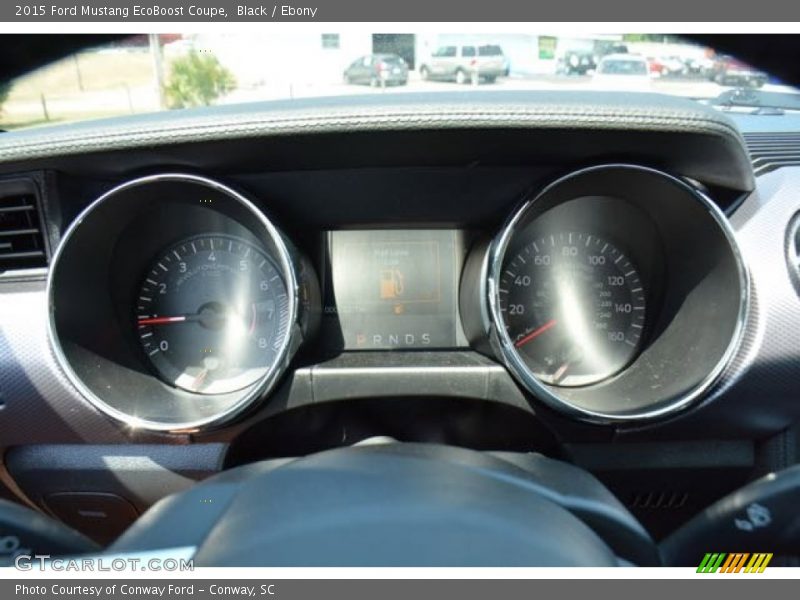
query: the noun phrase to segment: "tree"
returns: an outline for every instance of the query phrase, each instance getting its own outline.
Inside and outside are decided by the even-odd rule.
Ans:
[[[210,54],[202,55],[194,50],[188,54],[172,62],[169,77],[165,89],[168,105],[172,108],[183,108],[199,106],[208,106],[215,100],[226,93],[230,92],[235,86],[235,79],[232,73],[220,63],[216,57]]]

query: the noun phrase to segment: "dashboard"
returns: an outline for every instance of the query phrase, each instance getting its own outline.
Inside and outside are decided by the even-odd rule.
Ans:
[[[485,449],[540,452],[566,459],[595,472],[658,535],[768,466],[792,459],[796,405],[800,306],[786,261],[794,237],[789,228],[800,207],[791,192],[799,172],[790,166],[755,177],[741,129],[728,117],[692,101],[648,95],[487,93],[478,99],[452,95],[316,100],[192,111],[180,117],[158,115],[8,134],[0,142],[0,196],[4,205],[21,196],[35,199],[41,263],[16,262],[0,275],[2,391],[3,494],[65,518],[58,495],[77,494],[76,504],[102,493],[120,499],[133,517],[164,496],[233,465],[350,445],[377,435]]]
[[[312,262],[290,247],[291,243],[251,201],[218,181],[186,174],[161,174],[130,180],[104,194],[75,219],[54,256],[48,281],[49,333],[60,364],[75,386],[100,410],[135,427],[173,431],[223,423],[268,395],[302,344],[315,344],[321,313],[326,316],[322,347],[330,351],[487,349],[529,393],[574,416],[605,421],[653,418],[682,408],[705,391],[727,365],[740,340],[748,305],[748,275],[724,215],[705,195],[680,180],[653,169],[610,164],[577,171],[557,180],[518,209],[494,239],[468,250],[465,231],[454,229],[359,229],[322,232],[325,308],[321,307],[320,281]],[[710,321],[715,323],[705,336],[696,335]]]

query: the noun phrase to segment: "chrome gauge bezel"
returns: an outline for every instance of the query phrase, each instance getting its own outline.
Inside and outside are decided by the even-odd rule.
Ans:
[[[750,308],[749,275],[734,233],[724,213],[706,194],[679,178],[650,167],[621,163],[599,165],[575,171],[554,181],[518,207],[491,243],[484,259],[482,283],[483,287],[481,312],[485,320],[484,327],[494,353],[523,387],[537,398],[552,408],[573,418],[590,422],[605,424],[659,419],[682,411],[703,397],[725,371],[736,354],[742,339]],[[558,393],[558,388],[547,385],[534,376],[520,355],[506,329],[500,305],[499,283],[507,251],[512,240],[533,210],[538,210],[540,201],[552,191],[572,179],[598,173],[610,169],[626,169],[661,177],[690,195],[713,219],[723,234],[734,257],[738,278],[739,309],[731,338],[724,352],[704,379],[685,393],[639,410],[616,413],[589,409],[571,402]]]
[[[217,181],[197,175],[180,173],[163,173],[129,180],[104,193],[79,214],[66,230],[53,256],[48,276],[46,292],[48,309],[47,328],[49,341],[57,362],[66,377],[85,399],[101,412],[131,428],[163,432],[190,432],[221,425],[229,422],[267,395],[273,389],[290,362],[302,336],[300,322],[300,280],[296,257],[280,232],[260,209],[249,199],[235,190]],[[78,238],[85,222],[100,207],[113,200],[122,192],[141,187],[164,182],[185,183],[208,187],[238,203],[254,220],[261,230],[256,237],[267,241],[274,250],[274,259],[279,266],[285,282],[288,299],[287,326],[273,362],[262,377],[245,389],[239,398],[224,409],[204,418],[180,422],[169,422],[140,417],[123,411],[107,403],[84,382],[68,360],[57,331],[55,308],[56,287],[54,281],[65,251]]]

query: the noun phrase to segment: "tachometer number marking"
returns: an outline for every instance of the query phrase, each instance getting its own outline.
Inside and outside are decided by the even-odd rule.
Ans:
[[[139,300],[148,305],[147,314],[139,307],[135,323],[142,346],[153,368],[165,383],[196,393],[223,394],[241,389],[257,381],[271,365],[286,331],[289,308],[284,280],[272,259],[264,250],[240,239],[225,235],[213,235],[184,240],[165,250],[143,280]]]

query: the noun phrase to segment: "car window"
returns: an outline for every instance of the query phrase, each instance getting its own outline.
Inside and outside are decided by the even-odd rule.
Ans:
[[[478,56],[502,56],[503,54],[501,47],[497,45],[483,45],[478,48]]]
[[[648,70],[645,62],[637,60],[617,59],[612,60],[605,60],[601,62],[599,69],[600,74],[617,75],[647,75]]]
[[[462,49],[462,56],[465,57],[472,57],[476,56],[476,51],[475,47],[471,46],[464,46]]]

